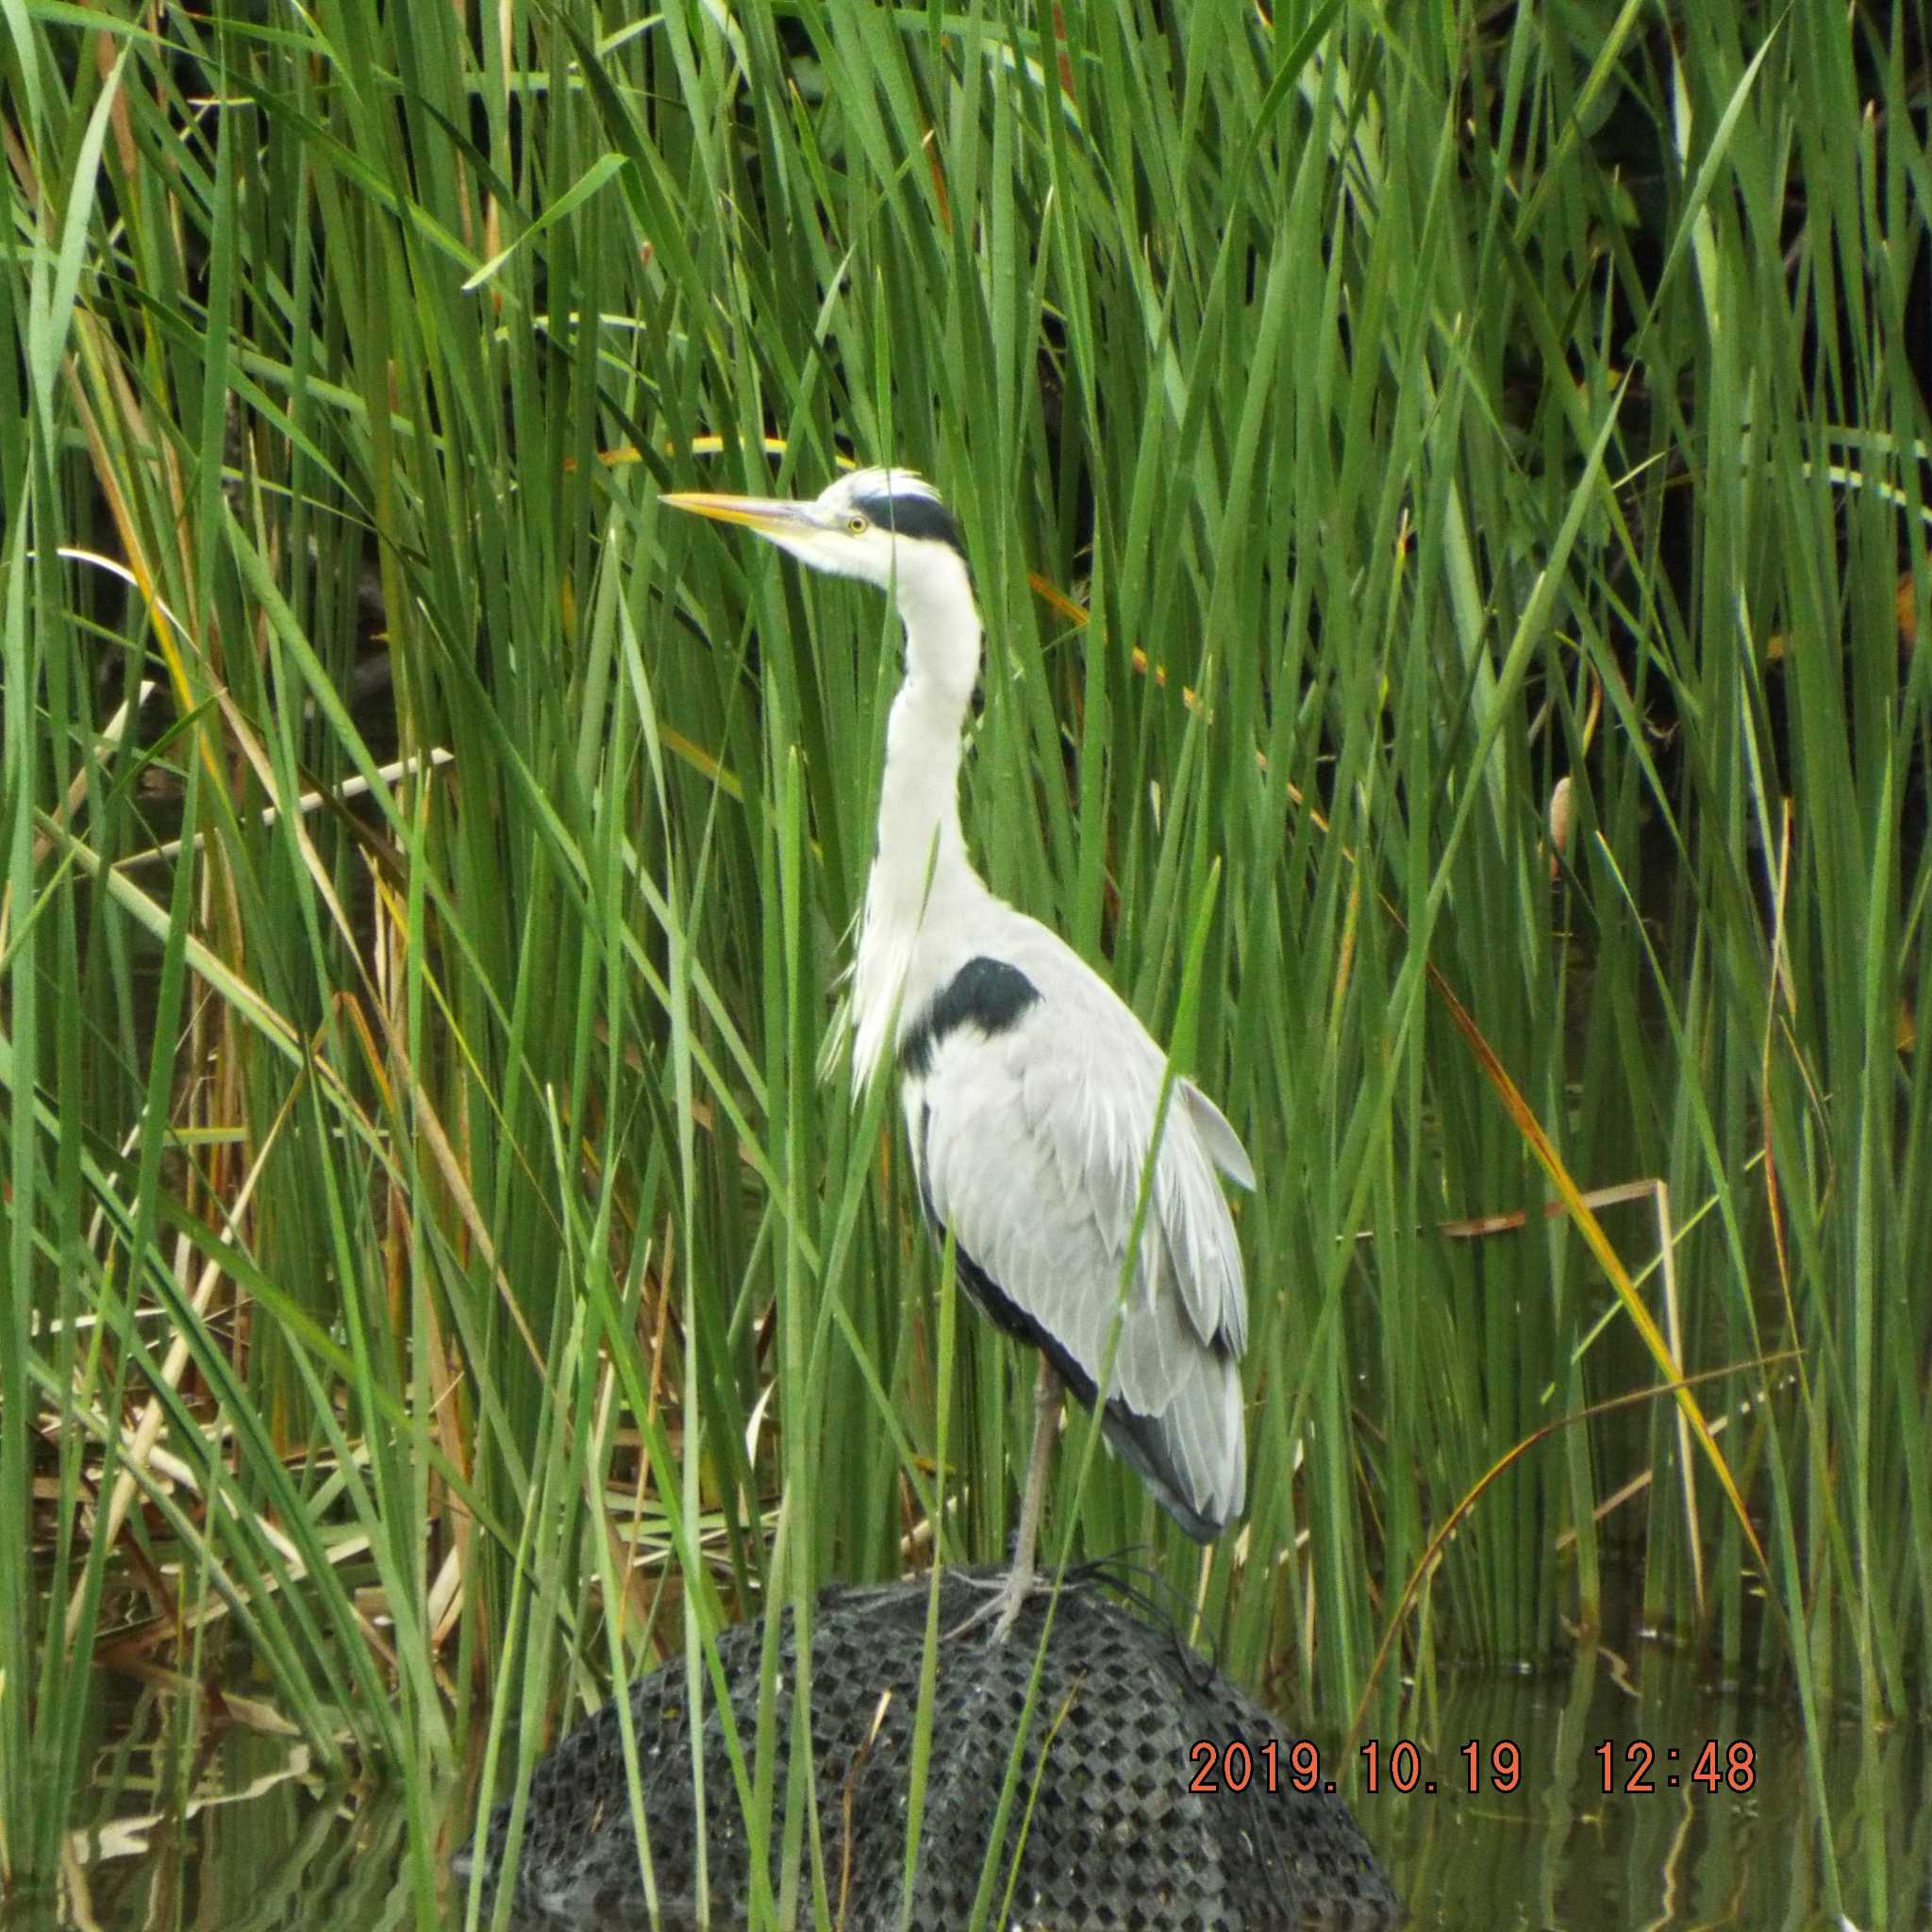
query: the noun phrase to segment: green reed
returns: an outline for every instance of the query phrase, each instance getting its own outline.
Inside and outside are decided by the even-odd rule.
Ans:
[[[896,638],[877,600],[656,510],[667,485],[816,491],[843,455],[926,470],[961,516],[990,636],[966,817],[991,882],[1096,960],[1163,1039],[1178,1027],[1190,937],[1204,919],[1186,1062],[1244,1133],[1262,1184],[1238,1209],[1252,1278],[1250,1514],[1205,1560],[1105,1458],[1063,1457],[1049,1552],[1145,1546],[1239,1674],[1325,1724],[1425,1724],[1438,1659],[1545,1659],[1637,1612],[1740,1670],[1789,1674],[1811,1725],[1914,1712],[1932,1633],[1924,1361],[1932,1257],[1924,839],[1928,571],[1922,338],[1932,178],[1905,9],[1531,9],[677,7],[640,19],[564,1],[483,15],[336,0],[304,11],[4,10],[9,205],[0,400],[6,1345],[0,1366],[0,1867],[47,1876],[108,1665],[139,1660],[262,1691],[319,1751],[410,1780],[421,1908],[439,1884],[424,1779],[471,1757],[525,1771],[559,1723],[651,1663],[751,1611],[915,1562],[996,1556],[1024,1451],[1027,1363],[952,1309],[908,1188],[890,1100],[817,1071],[863,881]],[[798,1790],[772,1789],[769,1697],[735,1780],[787,1876],[760,1912],[827,1910]],[[1572,1191],[1626,1188],[1586,1240]]]

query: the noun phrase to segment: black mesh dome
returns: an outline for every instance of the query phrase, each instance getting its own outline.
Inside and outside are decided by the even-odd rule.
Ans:
[[[1387,1926],[1401,1914],[1396,1895],[1340,1797],[1289,1788],[1289,1737],[1270,1715],[1175,1639],[1131,1617],[1090,1585],[1067,1587],[1059,1600],[999,1874],[1001,1891],[1019,1854],[1007,1924],[1071,1932],[1244,1932],[1310,1924]],[[819,1833],[835,1922],[854,1932],[895,1932],[901,1922],[907,1799],[928,1586],[920,1579],[877,1589],[831,1589],[819,1595],[813,1616],[811,1715]],[[912,1924],[923,1931],[968,1924],[1046,1608],[1044,1595],[1028,1603],[1009,1641],[995,1646],[978,1631],[939,1647],[932,1740]],[[518,1925],[649,1926],[615,1706],[579,1724],[535,1772],[513,1903]],[[680,1660],[635,1683],[630,1698],[662,1927],[694,1926],[695,1840],[684,1665]],[[741,1926],[749,1919],[749,1857],[722,1728],[714,1709],[704,1723],[702,1753],[709,1823],[706,1850],[713,1926]],[[721,1635],[718,1650],[741,1739],[749,1752],[756,1728],[762,1625],[753,1622]],[[1243,1794],[1191,1792],[1195,1741],[1239,1740],[1253,1753],[1257,1773]],[[791,1738],[794,1650],[789,1611],[780,1629],[773,1849],[776,1860]],[[460,1880],[477,1860],[493,1875],[508,1824],[508,1804],[493,1812],[482,1848],[467,1847],[453,1863]],[[955,1572],[941,1586],[942,1633],[985,1599]],[[1260,1750],[1277,1742],[1277,1790],[1263,1790]]]

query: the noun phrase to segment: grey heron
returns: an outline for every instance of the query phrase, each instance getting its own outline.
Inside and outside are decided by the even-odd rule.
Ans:
[[[925,1217],[941,1248],[950,1237],[958,1281],[993,1322],[1041,1351],[1035,1431],[1012,1564],[988,1612],[1003,1639],[1032,1588],[1041,1507],[1065,1387],[1091,1407],[1119,1324],[1101,1416],[1105,1438],[1187,1533],[1204,1543],[1218,1535],[1244,1505],[1245,1450],[1239,1359],[1246,1340],[1246,1290],[1236,1229],[1216,1172],[1251,1190],[1255,1174],[1235,1129],[1192,1081],[1174,1078],[1160,1131],[1132,1275],[1122,1288],[1166,1074],[1166,1056],[1124,1002],[1060,937],[990,891],[968,858],[958,804],[962,732],[982,662],[982,626],[958,528],[937,491],[912,471],[866,469],[841,475],[814,501],[787,501],[696,492],[665,493],[665,504],[755,531],[811,568],[873,583],[892,599],[905,629],[905,673],[889,715],[875,853],[866,889],[849,1005],[855,1086],[862,1090],[893,1055],[911,1162]]]

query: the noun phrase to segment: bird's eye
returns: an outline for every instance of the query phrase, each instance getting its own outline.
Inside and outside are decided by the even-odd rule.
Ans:
[[[868,519],[864,514],[856,511],[848,516],[846,525],[849,535],[858,536],[865,534],[870,526]]]

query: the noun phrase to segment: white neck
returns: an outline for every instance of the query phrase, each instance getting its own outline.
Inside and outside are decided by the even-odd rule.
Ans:
[[[893,588],[907,636],[907,673],[890,711],[874,858],[869,876],[854,976],[852,1009],[855,1087],[868,1084],[887,1051],[895,1008],[902,1007],[923,930],[936,918],[988,896],[966,853],[957,798],[962,731],[981,662],[981,628],[963,564],[948,553],[923,562],[918,575],[903,575]]]

